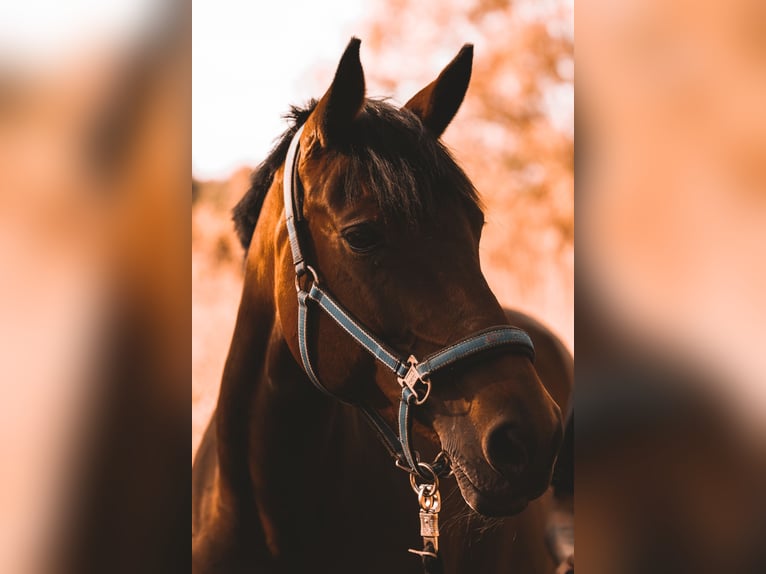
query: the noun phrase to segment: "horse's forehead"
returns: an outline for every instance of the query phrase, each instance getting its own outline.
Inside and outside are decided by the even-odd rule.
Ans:
[[[464,221],[473,223],[475,219],[484,221],[481,209],[459,194],[447,188],[451,183],[435,180],[423,182],[422,178],[404,177],[385,181],[385,174],[376,173],[367,165],[348,166],[349,159],[335,160],[332,166],[319,165],[312,183],[307,187],[310,203],[316,202],[326,207],[336,216],[349,219],[365,219],[378,221],[392,227],[404,227],[408,235],[415,236],[419,234],[439,235],[448,234],[453,227]],[[409,196],[409,202],[420,203],[416,219],[412,219],[413,214],[397,207],[397,198],[392,194],[401,194],[401,198]]]

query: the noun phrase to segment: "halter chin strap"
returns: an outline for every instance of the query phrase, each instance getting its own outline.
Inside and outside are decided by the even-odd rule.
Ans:
[[[296,204],[300,205],[297,171],[300,138],[303,130],[302,125],[294,135],[287,153],[284,171],[284,190],[285,219],[296,276],[295,281],[298,303],[298,339],[301,358],[305,372],[313,384],[323,393],[345,403],[321,383],[312,364],[307,341],[307,328],[309,309],[315,304],[330,317],[360,345],[394,373],[402,390],[399,411],[397,435],[377,411],[365,405],[354,404],[365,416],[399,467],[426,480],[449,473],[449,461],[441,455],[430,465],[422,463],[411,445],[411,405],[423,405],[430,395],[432,374],[463,359],[499,346],[513,346],[534,361],[534,347],[527,333],[520,329],[508,326],[496,326],[478,332],[430,355],[420,362],[411,355],[406,360],[379,340],[335,300],[321,285],[316,271],[306,262],[301,248],[296,216]],[[302,286],[302,282],[311,283],[307,291]]]

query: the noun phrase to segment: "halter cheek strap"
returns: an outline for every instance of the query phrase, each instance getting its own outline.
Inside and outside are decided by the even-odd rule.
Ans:
[[[297,161],[302,126],[293,137],[286,156],[283,187],[286,225],[296,276],[295,282],[298,302],[298,340],[301,359],[305,372],[313,384],[324,394],[342,401],[322,384],[312,364],[307,335],[310,308],[316,306],[331,318],[363,348],[393,372],[401,388],[397,435],[376,410],[364,405],[354,404],[365,416],[399,467],[426,480],[432,479],[434,475],[446,475],[449,471],[449,464],[445,457],[439,457],[430,465],[423,464],[411,445],[411,406],[424,404],[430,395],[431,375],[463,359],[496,347],[511,346],[534,361],[534,347],[527,333],[520,329],[508,326],[496,326],[478,332],[430,355],[420,362],[412,355],[405,359],[378,339],[346,310],[322,287],[317,273],[305,260],[301,247],[296,220]],[[302,287],[302,283],[311,283],[307,291]]]

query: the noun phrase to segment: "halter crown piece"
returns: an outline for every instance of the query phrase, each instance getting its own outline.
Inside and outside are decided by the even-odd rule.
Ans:
[[[463,359],[499,346],[513,346],[534,360],[534,346],[528,334],[520,329],[508,326],[497,326],[482,330],[434,353],[419,361],[412,355],[404,359],[378,339],[335,300],[321,285],[317,271],[306,262],[302,251],[297,223],[302,217],[301,209],[303,197],[297,171],[300,139],[303,129],[302,125],[294,135],[286,156],[283,180],[285,220],[295,271],[295,281],[298,303],[298,334],[300,354],[304,369],[311,382],[323,393],[339,401],[346,402],[329,391],[320,381],[312,365],[307,340],[307,326],[309,310],[314,304],[320,308],[352,337],[356,342],[392,371],[401,388],[397,435],[376,410],[364,404],[354,404],[364,415],[395,461],[396,466],[410,472],[412,485],[421,500],[421,535],[424,530],[423,511],[433,514],[439,510],[423,504],[434,505],[434,496],[438,497],[438,477],[448,475],[450,471],[448,459],[442,451],[430,465],[419,460],[418,453],[412,450],[410,407],[424,405],[430,395],[432,374]],[[424,552],[435,557],[438,529],[433,541],[434,553]],[[307,292],[302,286],[302,278],[311,283]],[[426,482],[418,487],[415,481],[416,476]]]

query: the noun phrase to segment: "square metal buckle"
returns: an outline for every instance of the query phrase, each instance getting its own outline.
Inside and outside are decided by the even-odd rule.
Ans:
[[[427,399],[430,394],[431,388],[431,384],[429,380],[422,379],[416,368],[419,362],[412,354],[408,359],[409,368],[404,377],[397,377],[398,382],[402,388],[406,387],[411,390],[415,397],[415,405],[422,405]],[[421,397],[416,386],[419,384],[425,386],[425,391]]]

